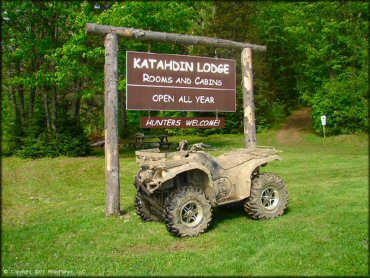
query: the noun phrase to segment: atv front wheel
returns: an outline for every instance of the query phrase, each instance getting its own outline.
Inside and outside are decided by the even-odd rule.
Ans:
[[[173,191],[166,199],[165,205],[167,229],[175,235],[181,237],[191,237],[196,236],[206,231],[210,224],[212,216],[211,204],[210,203],[205,196],[204,192],[198,188],[190,186],[184,186]]]
[[[254,219],[271,219],[279,216],[283,214],[288,206],[289,195],[286,187],[283,180],[278,176],[274,174],[270,173],[264,173],[252,179],[251,192],[250,197],[245,201],[244,208],[248,215]]]
[[[147,221],[161,221],[162,219],[151,210],[151,207],[148,201],[144,199],[144,198],[140,192],[138,191],[136,195],[135,202],[136,209],[136,213],[140,216],[142,220]]]

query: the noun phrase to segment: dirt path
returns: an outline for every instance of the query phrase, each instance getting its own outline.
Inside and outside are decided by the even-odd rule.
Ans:
[[[310,108],[304,108],[294,112],[288,118],[286,122],[282,128],[277,134],[277,140],[279,143],[288,144],[298,142],[302,140],[302,133],[311,129],[311,112]]]

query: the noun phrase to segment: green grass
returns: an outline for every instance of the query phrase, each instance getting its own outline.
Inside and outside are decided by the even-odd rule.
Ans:
[[[275,275],[328,275],[343,276],[354,275],[363,276],[368,275],[368,135],[355,135],[321,138],[307,133],[300,143],[287,145],[279,144],[275,139],[275,130],[258,136],[260,145],[272,145],[282,150],[282,161],[269,164],[265,171],[275,172],[285,179],[290,193],[290,205],[287,214],[279,218],[266,221],[255,221],[246,217],[242,209],[214,209],[213,225],[210,231],[196,238],[184,239],[174,237],[168,233],[163,223],[143,223],[135,213],[133,178],[138,170],[132,150],[121,153],[121,198],[124,215],[116,218],[105,218],[105,185],[104,158],[102,154],[84,158],[66,158],[27,160],[14,157],[3,159],[2,274],[51,275],[59,274],[80,275],[230,275],[270,276]],[[191,137],[190,142],[203,142],[213,145],[211,153],[218,155],[225,151],[243,146],[243,135],[219,135],[207,137]],[[175,142],[185,138],[177,137],[170,140]]]

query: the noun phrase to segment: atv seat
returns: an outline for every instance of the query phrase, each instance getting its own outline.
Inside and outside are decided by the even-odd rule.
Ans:
[[[215,158],[214,160],[219,164],[222,169],[227,170],[231,168],[235,167],[250,160],[258,158],[262,158],[277,154],[278,152],[277,150],[273,149],[262,149],[256,148],[258,149],[243,149],[226,153],[222,155]]]

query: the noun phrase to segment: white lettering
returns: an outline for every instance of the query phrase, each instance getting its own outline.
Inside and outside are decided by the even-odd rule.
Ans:
[[[150,63],[150,68],[154,68],[154,63],[158,61],[155,59],[150,59],[148,60]]]
[[[157,69],[165,70],[164,69],[164,67],[163,62],[164,61],[160,60],[157,65]]]
[[[181,103],[191,103],[193,102],[190,97],[191,96],[182,96],[180,97],[178,102]]]
[[[150,69],[165,70],[187,72],[194,72],[194,62],[182,61],[178,62],[173,60],[159,60],[151,58],[149,59],[134,58],[134,65],[133,65],[135,69]],[[211,73],[226,74],[230,74],[230,64],[223,64],[205,63],[197,62],[196,68],[197,72],[202,73]]]
[[[190,78],[184,78],[181,77],[177,78],[177,79],[175,83],[181,84],[185,84],[190,85],[192,82]]]
[[[144,59],[141,65],[141,68],[145,68],[148,69],[149,67],[147,59]]]
[[[167,77],[168,76],[158,76],[150,75],[146,73],[144,73],[143,76],[143,82],[154,83],[154,82],[159,83],[163,83],[172,84],[173,80],[171,76]]]
[[[172,70],[172,61],[165,61],[165,70],[168,70],[166,69],[171,70]]]
[[[178,62],[174,61],[172,61],[172,71],[179,71],[180,69],[180,64]]]
[[[196,103],[200,103],[204,104],[209,103],[214,103],[214,97],[210,96],[209,97],[203,96],[197,96],[195,97],[196,99]]]
[[[211,72],[212,73],[229,74],[229,65],[227,64],[221,64],[217,65],[212,63],[204,63],[202,66],[198,61],[197,66],[197,71],[199,72],[203,72],[207,73]]]
[[[194,68],[194,64],[192,63],[184,62],[180,62],[181,67],[180,71],[184,71],[186,72],[188,71],[193,72]]]
[[[224,72],[225,74],[229,74],[229,64],[224,64]]]
[[[140,69],[141,68],[139,64],[139,62],[142,60],[139,58],[134,58],[134,68],[139,68]]]
[[[181,119],[174,119],[170,118],[168,119],[147,119],[145,126],[146,127],[162,127],[160,126],[169,127],[177,127],[181,125]]]
[[[196,77],[195,82],[193,82],[197,85],[214,86],[222,86],[222,80],[216,79],[201,79],[200,77]]]
[[[170,102],[174,102],[175,100],[175,99],[174,95],[170,95],[164,94],[166,95],[160,94],[155,94],[154,96],[153,94],[152,101],[155,102],[163,102],[167,103]]]

